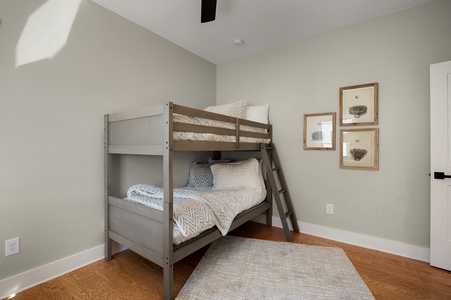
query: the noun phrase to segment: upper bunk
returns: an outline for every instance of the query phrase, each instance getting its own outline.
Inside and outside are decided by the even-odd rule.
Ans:
[[[163,104],[153,106],[133,111],[110,114],[105,115],[105,144],[109,154],[163,155],[168,149],[174,151],[252,151],[261,149],[261,144],[270,144],[272,132],[271,125],[234,117],[200,109],[196,109],[168,102]]]

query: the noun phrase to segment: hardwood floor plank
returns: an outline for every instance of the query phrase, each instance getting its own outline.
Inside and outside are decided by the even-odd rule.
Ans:
[[[126,250],[115,255],[111,261],[102,260],[17,294],[14,300],[51,300],[112,299],[123,300],[163,299],[163,269],[129,250]],[[447,300],[451,299],[451,272],[435,268],[426,263],[378,251],[355,246],[309,235],[293,233],[293,242],[305,244],[342,248],[376,299],[392,299],[396,300],[421,299]],[[248,222],[230,234],[231,235],[275,241],[285,241],[284,234],[282,228],[270,227],[252,222]],[[207,248],[207,246],[175,264],[174,290],[176,295],[179,292],[201,259]]]

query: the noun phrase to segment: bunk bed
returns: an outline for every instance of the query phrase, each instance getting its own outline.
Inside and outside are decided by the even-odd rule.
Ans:
[[[217,227],[213,227],[182,243],[175,245],[173,235],[174,231],[173,218],[174,206],[173,155],[174,151],[208,151],[218,153],[225,151],[259,151],[271,142],[271,125],[204,110],[196,109],[169,102],[139,110],[105,115],[104,151],[105,155],[105,259],[112,260],[112,241],[119,243],[162,267],[164,275],[164,299],[173,299],[173,264],[221,237],[222,233]],[[161,156],[163,160],[163,208],[159,210],[128,201],[111,194],[111,171],[112,155],[152,155]],[[259,215],[265,213],[267,225],[271,225],[272,211],[272,192],[266,192],[266,199],[254,206],[241,212],[234,218],[229,230],[232,230]]]

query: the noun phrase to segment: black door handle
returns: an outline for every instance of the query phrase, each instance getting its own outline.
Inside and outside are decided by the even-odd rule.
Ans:
[[[449,175],[445,175],[444,172],[434,172],[434,179],[440,179],[442,180],[446,178],[451,178],[451,176]]]

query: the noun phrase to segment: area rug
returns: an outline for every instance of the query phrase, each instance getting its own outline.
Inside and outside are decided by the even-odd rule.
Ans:
[[[342,249],[338,248],[315,246],[284,242],[268,241],[230,236],[225,236],[212,244],[176,298],[180,300],[189,299],[290,299],[356,299],[360,300],[375,299]]]

